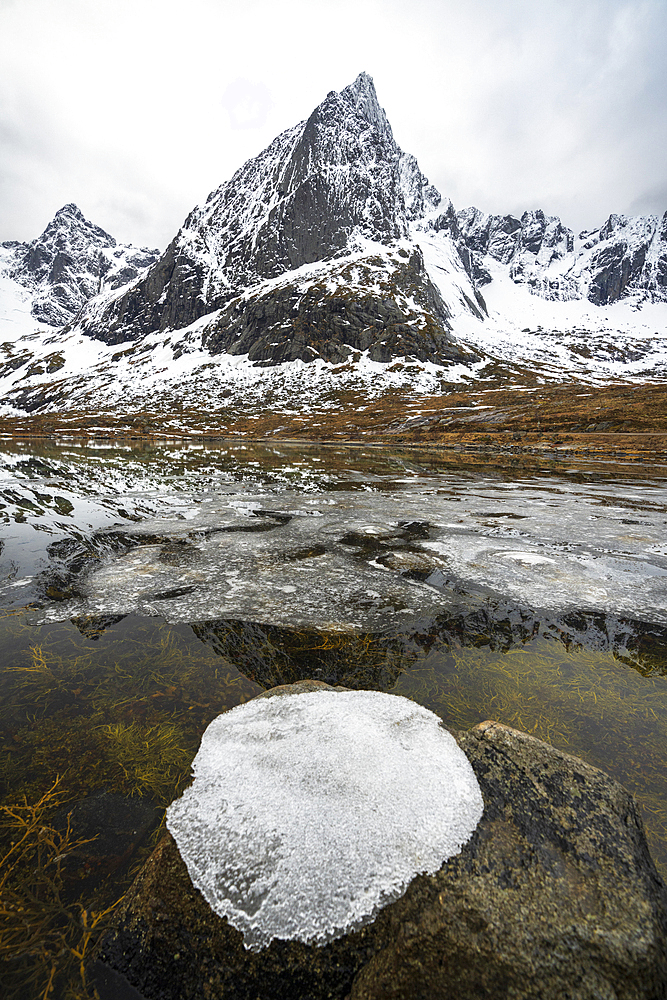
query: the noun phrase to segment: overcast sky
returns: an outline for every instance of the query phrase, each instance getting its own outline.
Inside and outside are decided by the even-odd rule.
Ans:
[[[370,73],[401,148],[415,154],[428,178],[460,208],[473,204],[486,211],[520,214],[524,209],[541,207],[577,231],[601,224],[610,213],[663,213],[667,207],[667,0],[263,0],[0,0],[0,239],[34,239],[61,205],[71,201],[119,240],[164,248],[191,209],[280,132],[306,117],[331,89],[342,90],[362,69]]]

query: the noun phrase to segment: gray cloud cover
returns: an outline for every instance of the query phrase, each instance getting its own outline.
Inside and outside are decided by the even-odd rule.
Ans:
[[[667,4],[662,0],[344,0],[247,1],[243,6],[227,0],[162,0],[0,0],[0,239],[32,239],[64,202],[75,201],[88,217],[120,239],[164,247],[190,209],[281,131],[307,115],[330,89],[341,89],[363,69],[371,73],[398,140],[456,207],[474,204],[487,211],[514,212],[540,206],[577,230],[600,224],[612,212],[662,214],[667,208]]]

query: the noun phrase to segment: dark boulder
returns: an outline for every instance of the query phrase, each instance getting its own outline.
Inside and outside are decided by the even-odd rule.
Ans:
[[[485,723],[457,737],[474,767],[485,801],[485,813],[469,843],[434,876],[416,876],[403,897],[383,909],[373,922],[320,948],[293,941],[276,941],[260,952],[245,951],[241,933],[214,914],[192,884],[172,838],[166,834],[141,872],[98,949],[95,975],[102,1000],[184,1000],[204,998],[397,1000],[465,1000],[488,998],[559,1000],[656,1000],[667,996],[667,892],[652,863],[635,803],[630,795],[606,774],[537,740],[496,723]],[[281,689],[288,694],[313,689],[314,681]]]
[[[447,309],[438,292],[426,274],[421,254],[416,251],[405,260],[397,255],[394,271],[383,274],[383,291],[370,293],[350,286],[352,279],[350,272],[368,272],[366,279],[370,287],[374,282],[373,259],[342,267],[340,287],[329,291],[326,280],[314,283],[304,291],[292,284],[236,299],[225,308],[206,334],[205,345],[212,353],[246,354],[255,363],[274,364],[298,359],[307,362],[317,357],[337,363],[346,361],[354,351],[368,351],[371,360],[386,362],[399,355],[445,363],[461,359],[465,353],[453,342]]]

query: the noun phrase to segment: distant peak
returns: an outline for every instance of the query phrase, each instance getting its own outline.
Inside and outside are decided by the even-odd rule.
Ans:
[[[357,77],[355,81],[343,90],[342,95],[350,97],[353,95],[368,95],[377,105],[377,97],[374,85],[373,78],[363,70]]]
[[[63,216],[72,217],[80,220],[84,220],[83,214],[75,203],[69,203],[65,205],[55,213],[55,219]]]
[[[102,246],[116,246],[116,240],[100,227],[89,221],[75,203],[68,203],[58,210],[37,241],[57,239],[70,239],[70,233],[86,233],[86,239],[94,239]]]
[[[365,72],[361,72],[353,83],[348,86],[339,95],[355,108],[370,124],[375,126],[382,135],[393,142],[393,134],[384,110],[379,104],[372,76]]]

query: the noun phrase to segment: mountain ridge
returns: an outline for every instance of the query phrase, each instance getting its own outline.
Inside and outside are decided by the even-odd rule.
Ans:
[[[410,242],[410,220],[437,206],[441,198],[419,169],[416,159],[398,148],[370,77],[364,73],[340,93],[332,91],[307,119],[278,136],[262,153],[250,160],[191,213],[159,261],[140,280],[101,310],[93,308],[77,324],[83,333],[112,344],[136,339],[143,334],[184,328],[208,314],[216,313],[202,341],[212,353],[246,354],[260,364],[318,357],[336,361],[355,351],[368,350],[378,361],[409,354],[419,359],[449,361],[465,354],[452,340],[448,309],[424,268],[419,248]],[[316,303],[311,291],[305,311],[299,291],[286,292],[264,284],[292,275],[298,285],[299,268],[331,263],[328,282],[356,289],[352,308],[349,296],[322,287]],[[343,262],[366,271],[367,282],[348,283]],[[379,289],[376,282],[378,254],[384,257],[386,273]],[[280,333],[289,327],[293,336]]]
[[[282,133],[193,209],[164,253],[128,248],[83,218],[76,206],[64,206],[34,244],[8,243],[0,246],[0,292],[26,322],[0,341],[0,401],[29,411],[62,407],[174,405],[191,398],[213,410],[229,398],[251,409],[269,396],[286,401],[303,390],[306,400],[356,387],[371,396],[410,386],[417,392],[446,392],[459,383],[578,379],[597,384],[620,379],[634,382],[667,379],[667,218],[611,216],[599,229],[576,235],[556,217],[534,208],[518,218],[457,209],[428,182],[415,157],[399,148],[368,73],[340,92],[331,91],[307,119]],[[50,300],[48,336],[33,322],[39,288]],[[69,246],[58,247],[57,229],[70,226]],[[70,283],[59,298],[55,291],[63,274]],[[65,324],[55,309],[67,306]]]
[[[28,243],[10,241],[0,244],[3,251],[0,263],[5,276],[30,292],[32,297],[31,314],[38,322],[55,327],[60,327],[72,320],[86,302],[106,289],[113,290],[136,278],[141,270],[153,263],[158,252],[120,243],[100,227],[90,222],[74,203],[68,203],[57,211],[40,236]]]
[[[521,218],[485,214],[473,207],[457,212],[457,219],[464,241],[473,255],[475,273],[480,284],[487,284],[491,279],[483,258],[490,257],[509,266],[511,278],[518,284],[525,282],[535,293],[547,298],[563,300],[585,298],[597,305],[608,304],[630,295],[646,301],[667,301],[667,215],[629,217],[613,213],[599,229],[581,232],[577,239],[557,216],[547,216],[541,209],[524,212]]]

